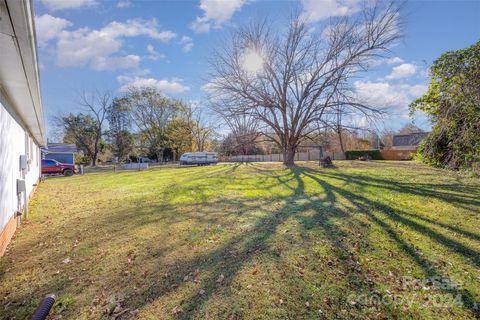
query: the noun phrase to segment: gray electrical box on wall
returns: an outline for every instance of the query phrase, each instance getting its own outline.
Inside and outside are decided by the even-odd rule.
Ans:
[[[23,192],[26,192],[26,185],[25,180],[21,179],[17,179],[17,194],[19,194]]]
[[[26,170],[28,165],[28,160],[26,155],[20,155],[20,170]]]

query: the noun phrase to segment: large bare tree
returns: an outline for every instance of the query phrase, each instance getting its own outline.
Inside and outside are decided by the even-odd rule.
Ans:
[[[108,108],[111,102],[111,94],[109,91],[101,92],[97,89],[93,92],[82,91],[79,95],[79,100],[78,104],[84,108],[85,112],[76,114],[71,113],[53,117],[55,123],[63,132],[63,138],[64,142],[74,142],[90,159],[91,166],[96,166],[98,157],[101,150],[101,143],[104,133],[104,127]]]
[[[296,149],[303,140],[318,129],[318,124],[336,111],[340,107],[354,108],[363,113],[375,113],[375,108],[357,100],[351,86],[351,79],[359,73],[366,70],[370,61],[386,54],[390,46],[400,37],[399,28],[399,8],[392,3],[376,3],[366,2],[364,10],[353,17],[333,19],[320,30],[312,31],[301,15],[293,15],[284,28],[273,28],[266,21],[253,23],[233,31],[230,41],[213,53],[211,60],[212,73],[208,89],[216,106],[223,106],[222,112],[224,116],[231,117],[241,114],[245,115],[259,122],[263,135],[277,144],[283,151],[285,164],[293,164]]]
[[[92,166],[96,166],[97,162],[98,155],[100,151],[100,143],[102,138],[104,134],[104,124],[106,119],[107,111],[111,103],[112,97],[110,91],[106,91],[102,92],[96,90],[92,93],[88,93],[84,91],[80,96],[80,100],[79,104],[85,108],[94,119],[94,140],[92,156],[91,162]]]

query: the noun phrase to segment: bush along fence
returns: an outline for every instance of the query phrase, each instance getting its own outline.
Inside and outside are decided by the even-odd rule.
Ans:
[[[369,159],[372,160],[382,160],[384,159],[381,153],[380,154],[380,150],[375,149],[373,150],[349,150],[345,152],[345,156],[347,160],[356,160],[360,158],[360,157],[364,157]]]
[[[267,155],[249,155],[227,156],[220,157],[220,161],[225,162],[283,162],[283,154],[269,154]],[[310,150],[312,151],[300,152],[296,153],[295,157],[295,161],[311,161],[315,160],[317,161],[328,156],[333,160],[345,160],[345,154],[341,152],[323,152],[323,154],[318,150]]]

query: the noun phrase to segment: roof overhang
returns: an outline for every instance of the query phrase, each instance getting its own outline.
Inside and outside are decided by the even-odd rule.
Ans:
[[[46,136],[40,91],[39,78],[39,72],[35,37],[34,18],[31,0],[0,0],[0,88],[11,109],[21,120],[21,125],[28,131],[38,144],[42,145],[46,145]]]

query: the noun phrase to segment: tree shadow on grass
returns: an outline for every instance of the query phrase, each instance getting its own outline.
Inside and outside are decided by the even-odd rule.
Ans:
[[[480,201],[478,194],[480,194],[480,188],[471,186],[461,185],[457,183],[451,184],[414,183],[401,182],[367,176],[363,175],[357,176],[351,174],[347,174],[332,170],[327,171],[322,171],[322,175],[361,186],[370,187],[376,187],[385,190],[414,195],[435,199],[455,204],[463,208],[477,212],[479,211]],[[306,170],[311,170],[310,168],[302,167]]]
[[[202,293],[194,292],[182,301],[181,307],[177,311],[177,316],[183,319],[192,319],[214,296],[220,292],[224,295],[230,295],[229,291],[236,276],[247,263],[251,262],[253,258],[262,254],[270,254],[276,257],[276,253],[272,252],[268,242],[277,232],[278,227],[304,209],[304,205],[300,205],[295,201],[306,200],[303,180],[295,170],[290,170],[296,182],[296,187],[292,188],[292,195],[286,199],[282,198],[286,203],[283,207],[263,218],[259,219],[253,228],[247,232],[236,236],[220,247],[208,253],[189,260],[180,260],[168,268],[167,278],[163,281],[152,286],[131,301],[132,308],[140,308],[177,290],[183,279],[197,269],[203,272],[207,271],[208,276],[201,280]],[[342,262],[337,266],[343,270],[343,274],[351,280],[352,289],[370,291],[372,284],[360,269],[356,268],[354,258],[346,253],[348,249],[341,244],[340,238],[347,235],[336,229],[333,224],[327,224],[322,225],[333,246],[338,248],[334,251]],[[336,202],[333,192],[328,192],[326,198],[316,200],[317,205],[326,201],[332,204]],[[399,312],[394,310],[389,305],[383,305],[383,312],[391,317],[395,316]],[[344,212],[337,211],[331,216],[344,215]],[[314,310],[308,314],[318,317],[318,313]],[[295,317],[300,315],[291,314],[290,316]],[[344,296],[346,305],[349,304]]]
[[[346,199],[360,212],[368,216],[371,221],[377,225],[429,276],[445,276],[429,260],[418,253],[414,246],[400,236],[397,231],[384,221],[385,217],[403,224],[416,231],[424,233],[437,242],[455,252],[469,258],[478,266],[478,252],[461,244],[407,218],[405,213],[378,202],[336,186],[317,176],[319,171],[306,168],[291,167],[285,173],[270,175],[263,180],[262,188],[268,190],[275,187],[275,182],[283,185],[291,191],[289,196],[271,197],[266,201],[283,203],[281,207],[271,210],[271,214],[259,218],[252,227],[233,236],[206,253],[197,254],[190,258],[176,258],[170,263],[164,262],[141,279],[146,284],[134,292],[129,284],[133,277],[143,277],[139,274],[143,265],[159,262],[160,257],[170,254],[167,248],[150,244],[155,248],[138,248],[138,258],[135,262],[136,273],[126,276],[120,273],[111,275],[106,283],[113,282],[131,294],[125,306],[132,310],[145,308],[156,301],[166,299],[166,306],[173,308],[170,303],[180,303],[175,315],[180,318],[191,319],[203,310],[216,295],[231,296],[235,278],[247,264],[260,255],[267,254],[274,257],[279,255],[270,247],[270,241],[278,235],[278,228],[291,218],[298,220],[304,232],[318,230],[324,234],[333,250],[336,261],[331,267],[340,270],[349,283],[351,292],[367,292],[378,289],[368,271],[359,267],[352,246],[344,240],[356,236],[339,228],[332,220],[340,218],[351,225],[350,230],[369,228],[356,222],[348,211],[337,208],[338,196]],[[133,204],[133,208],[141,208],[140,212],[131,212],[132,208],[117,212],[117,217],[107,217],[97,223],[109,225],[107,232],[121,232],[121,227],[130,226],[129,232],[148,224],[156,225],[161,216],[153,216],[150,220],[143,217],[153,213],[143,208],[139,202]],[[37,296],[40,291],[47,293],[51,291],[72,291],[76,283],[64,279],[36,291]],[[214,217],[191,215],[190,218],[201,223],[216,224],[239,212],[225,212]],[[305,178],[315,181],[321,188],[323,197],[313,198],[305,193]],[[239,209],[250,201],[241,197],[233,199],[224,198],[216,201]],[[461,296],[467,307],[474,311],[475,299],[468,290],[461,290]],[[398,318],[401,311],[393,309],[389,304],[379,306],[387,318]],[[190,287],[190,280],[185,281],[185,277],[194,277],[197,269],[199,270],[198,281],[198,288],[202,288],[202,293]],[[181,302],[167,301],[173,295],[187,289],[187,295]],[[265,201],[253,202],[248,204],[251,211],[265,209]],[[174,210],[174,208],[157,203],[151,205],[153,210],[158,209],[162,211]],[[102,239],[109,241],[104,237],[90,241],[89,246],[102,248]],[[209,185],[200,183],[190,191],[203,192]],[[311,218],[300,215],[306,209],[313,209],[317,212]],[[315,310],[306,310],[303,317],[319,317]],[[175,223],[186,217],[172,215],[169,219],[171,223]],[[350,308],[353,313],[357,309],[353,306],[349,306],[345,296],[346,308]],[[288,314],[293,318],[302,316],[297,314]],[[24,296],[22,300],[29,300],[32,296]],[[214,207],[215,203],[205,202]],[[169,230],[160,230],[163,234]]]
[[[396,192],[417,195],[427,198],[436,198],[447,203],[452,203],[456,205],[463,204],[468,204],[469,206],[461,208],[471,211],[478,211],[477,207],[480,207],[480,200],[465,200],[469,198],[473,199],[476,188],[469,189],[461,195],[443,192],[440,190],[453,190],[460,192],[464,190],[455,185],[433,184],[427,184],[426,187],[422,184],[412,186],[406,183],[392,182],[382,179],[367,177],[353,177],[341,173],[328,171],[330,172],[321,172],[323,176],[361,186],[376,187],[381,193],[385,190],[391,190]],[[476,265],[480,265],[480,253],[461,244],[438,233],[434,230],[414,221],[418,219],[428,223],[442,227],[456,233],[460,234],[473,240],[480,241],[480,235],[466,230],[437,221],[388,206],[379,202],[373,202],[365,197],[355,194],[355,198],[367,203],[373,207],[379,209],[387,215],[396,220],[422,233],[425,233],[446,246],[463,253],[468,257],[471,257]],[[307,168],[303,168],[307,172],[312,169]],[[439,188],[438,192],[435,191],[437,186]],[[349,192],[350,196],[354,193]],[[374,180],[374,183],[369,183]]]
[[[340,195],[354,205],[360,212],[365,214],[376,224],[382,228],[413,261],[424,270],[429,277],[440,277],[443,279],[449,279],[426,258],[419,254],[415,247],[400,236],[384,219],[388,218],[393,221],[401,223],[418,232],[425,234],[448,249],[457,254],[462,255],[478,267],[480,264],[480,253],[425,226],[419,224],[405,217],[406,213],[395,209],[382,203],[374,201],[360,195],[335,186],[316,176],[320,172],[307,168],[300,168],[301,172],[307,177],[315,181],[326,190],[330,190]],[[467,289],[456,290],[447,288],[445,291],[452,294],[460,293],[465,306],[473,312],[478,317],[480,317],[480,311],[478,308],[479,302]],[[334,174],[322,172],[322,175],[327,175],[339,176]],[[379,212],[382,216],[379,218],[375,212]],[[350,179],[354,181],[359,179]]]

